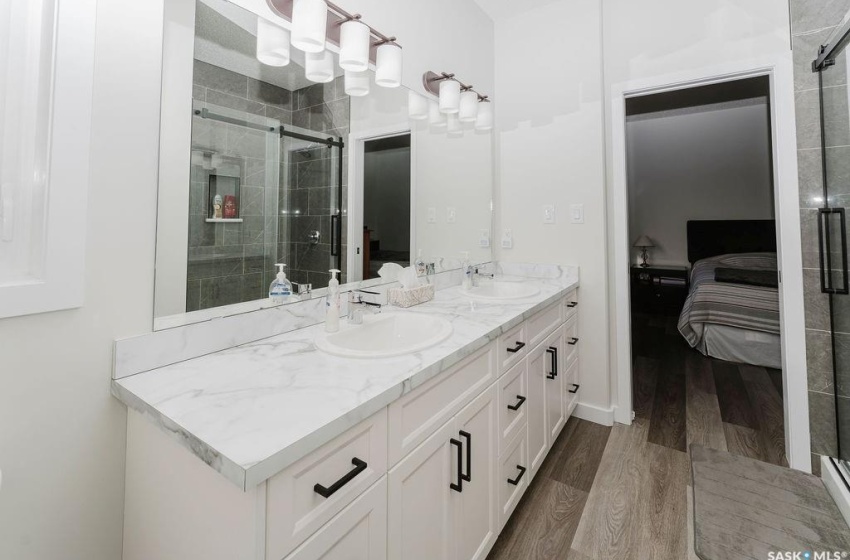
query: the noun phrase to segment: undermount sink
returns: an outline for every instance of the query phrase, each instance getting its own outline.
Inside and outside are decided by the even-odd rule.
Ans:
[[[334,333],[319,333],[315,339],[316,348],[337,356],[360,358],[381,358],[397,356],[423,350],[444,341],[452,334],[453,328],[450,322],[440,317],[415,313],[390,313],[364,316],[362,325],[346,325],[342,320],[341,331]]]
[[[495,301],[505,300],[520,299],[536,295],[540,290],[535,286],[518,282],[497,281],[482,281],[481,285],[467,289],[461,289],[464,294],[475,299]]]

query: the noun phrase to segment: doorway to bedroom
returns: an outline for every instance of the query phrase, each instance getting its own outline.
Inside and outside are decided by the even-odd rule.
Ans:
[[[694,443],[786,466],[780,323],[769,76],[757,76],[625,99],[625,136],[629,242],[632,246],[630,271],[632,399],[635,422],[645,424],[648,441],[684,452]]]

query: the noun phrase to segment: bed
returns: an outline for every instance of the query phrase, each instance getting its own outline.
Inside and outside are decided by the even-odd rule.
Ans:
[[[770,220],[689,221],[687,225],[688,243],[688,258],[692,265],[689,293],[679,318],[678,329],[690,346],[707,356],[729,361],[781,369],[781,353],[778,286],[776,286],[777,268],[775,222]]]

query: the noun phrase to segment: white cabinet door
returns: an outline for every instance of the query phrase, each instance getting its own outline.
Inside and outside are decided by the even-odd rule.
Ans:
[[[565,412],[564,389],[566,366],[564,358],[566,345],[563,331],[559,329],[543,343],[546,348],[548,371],[557,373],[555,379],[551,379],[547,376],[545,388],[546,402],[547,436],[550,447],[561,431],[566,421]]]
[[[432,560],[437,559],[454,560],[456,556],[454,516],[455,496],[460,474],[458,467],[463,458],[461,440],[459,440],[454,417],[397,464],[389,473],[388,504],[388,556],[394,560]]]
[[[548,426],[546,410],[546,396],[547,384],[557,382],[557,376],[553,375],[551,368],[552,358],[545,343],[530,351],[528,358],[528,411],[528,436],[527,440],[529,463],[529,480],[534,476],[545,458],[548,448]]]
[[[331,520],[285,560],[387,560],[387,479],[384,477]]]
[[[464,479],[461,492],[456,494],[455,527],[457,542],[457,560],[484,560],[498,536],[499,526],[496,480],[497,472],[498,392],[495,383],[460,412],[456,418],[457,437],[463,442],[464,462]]]

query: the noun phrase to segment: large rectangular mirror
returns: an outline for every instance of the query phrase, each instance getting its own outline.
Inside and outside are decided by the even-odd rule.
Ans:
[[[347,96],[343,71],[335,64],[326,84],[306,79],[304,54],[293,48],[291,63],[281,67],[264,64],[257,59],[257,28],[268,20],[225,0],[167,0],[166,5],[154,326],[155,330],[276,305],[268,296],[278,263],[286,264],[287,278],[298,286],[311,285],[312,292],[288,301],[323,296],[332,268],[341,269],[341,284],[372,285],[388,281],[378,273],[387,262],[407,266],[419,256],[445,270],[460,266],[461,252],[468,251],[472,262],[491,261],[492,179],[492,135],[466,128],[461,135],[447,136],[446,130],[408,119],[408,89],[377,87],[369,71],[370,92],[366,96]],[[271,22],[285,27],[289,23],[281,19]]]

